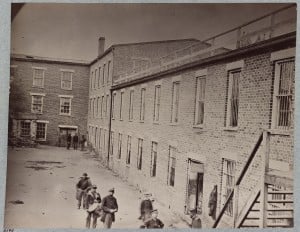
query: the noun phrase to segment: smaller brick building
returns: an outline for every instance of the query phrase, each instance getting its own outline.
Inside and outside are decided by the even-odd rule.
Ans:
[[[18,138],[30,140],[34,140],[40,143],[52,145],[64,146],[66,142],[66,137],[69,133],[73,135],[77,133],[81,135],[86,135],[86,131],[88,103],[89,68],[88,63],[81,61],[52,59],[40,57],[13,54],[11,58],[11,86],[10,91],[9,134],[9,138]]]

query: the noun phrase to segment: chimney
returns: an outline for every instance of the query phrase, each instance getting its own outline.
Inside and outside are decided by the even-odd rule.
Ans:
[[[98,56],[102,55],[104,52],[105,38],[103,37],[99,37],[98,44]]]

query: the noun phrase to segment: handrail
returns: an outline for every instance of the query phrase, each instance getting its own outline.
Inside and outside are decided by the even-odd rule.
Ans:
[[[263,134],[262,132],[254,147],[249,157],[240,174],[235,184],[235,186],[239,186],[245,175],[250,166],[250,165],[254,158],[263,140]],[[217,217],[212,227],[212,228],[216,228],[220,221],[228,205],[234,194],[234,187],[226,199],[225,203]]]

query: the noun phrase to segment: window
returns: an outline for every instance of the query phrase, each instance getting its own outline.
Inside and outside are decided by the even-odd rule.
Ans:
[[[105,74],[106,64],[104,64],[103,69],[102,83],[103,86],[105,83]]]
[[[126,160],[126,164],[130,164],[131,158],[131,136],[128,135],[127,142],[127,153]]]
[[[94,77],[93,88],[96,89],[97,79],[97,69],[95,69],[94,73]]]
[[[157,156],[157,144],[156,142],[152,142],[151,153],[151,160],[150,175],[151,177],[155,177],[156,176],[156,172]]]
[[[226,117],[226,127],[237,127],[238,125],[238,118],[239,98],[239,82],[241,70],[236,70],[234,71],[230,71],[229,74],[228,86],[227,99],[227,105],[226,110],[227,108]]]
[[[115,119],[115,103],[116,93],[113,93],[112,98],[112,106],[110,107],[112,107],[111,111],[111,115],[112,119]]]
[[[42,114],[43,110],[43,99],[44,95],[38,94],[30,94],[32,95],[32,99],[31,112],[34,113]]]
[[[103,118],[104,114],[104,96],[102,96],[101,99],[101,118]]]
[[[110,71],[111,61],[108,61],[107,74],[107,84],[109,84],[110,76]]]
[[[101,72],[101,67],[99,67],[98,74],[98,88],[100,88],[100,84]]]
[[[144,121],[145,117],[145,94],[146,90],[147,89],[143,88],[141,90],[141,95],[140,110],[140,121]]]
[[[153,120],[154,122],[158,122],[159,121],[159,117],[160,103],[160,97],[161,87],[162,86],[158,85],[156,86],[155,87],[154,103],[154,111]]]
[[[109,94],[106,95],[105,111],[105,117],[108,117],[109,115]]]
[[[46,139],[47,124],[46,123],[38,122],[37,121],[36,135],[36,139],[39,140],[46,140]]]
[[[172,98],[171,113],[171,123],[177,123],[178,121],[178,117],[179,101],[179,91],[180,83],[178,82],[173,82],[172,94]]]
[[[114,133],[115,132],[111,131],[110,136],[110,152],[109,152],[111,156],[113,156],[114,142]]]
[[[119,114],[120,116],[120,120],[123,120],[122,110],[123,104],[123,98],[124,92],[121,92],[120,95],[120,110]]]
[[[134,90],[130,90],[130,94],[129,105],[129,121],[132,121],[133,119],[133,98]]]
[[[138,148],[137,163],[137,169],[140,170],[142,169],[142,160],[143,144],[143,139],[140,139],[139,137],[138,142]]]
[[[92,113],[92,99],[90,97],[90,109],[89,107],[90,117]]]
[[[202,125],[204,121],[204,109],[205,91],[206,80],[205,76],[200,76],[202,77],[197,77],[196,82],[196,94],[195,113],[195,125]]]
[[[92,71],[91,73],[91,85],[90,87],[92,90],[93,86],[93,77],[94,73]]]
[[[107,151],[106,150],[106,131],[104,128],[103,133],[103,152]]]
[[[73,72],[69,71],[61,71],[61,89],[68,90],[72,90],[72,80]]]
[[[170,146],[169,149],[169,158],[168,167],[169,165],[168,170],[168,185],[170,186],[174,186],[175,184],[175,173],[176,163],[175,152],[175,148],[174,148]]]
[[[121,159],[122,147],[122,135],[123,134],[119,133],[118,140],[118,159]]]
[[[31,128],[31,122],[29,121],[21,121],[21,127],[20,136],[30,136]]]
[[[60,100],[60,114],[63,115],[71,115],[71,103],[72,97],[68,97],[66,96],[62,97],[61,95]],[[93,105],[93,117],[94,115],[94,103]],[[95,99],[93,99],[93,104],[95,101]]]
[[[274,89],[273,106],[273,110],[272,127],[275,129],[287,130],[292,128],[293,117],[293,103],[294,99],[293,98],[294,94],[295,82],[295,60],[284,60],[275,63],[275,76]]]
[[[99,128],[99,135],[98,142],[100,151],[102,147],[101,146],[101,140],[102,132],[102,128]]]
[[[44,79],[45,69],[41,68],[33,68],[33,87],[38,87],[43,88],[44,86]]]
[[[221,181],[222,179],[221,185],[222,203],[224,204],[232,190],[233,190],[235,183],[235,161],[223,158],[222,161],[222,170]],[[228,216],[233,216],[233,201],[231,200],[228,205],[226,209],[225,214],[230,215]]]
[[[97,114],[96,112],[97,117],[99,117],[100,103],[100,97],[97,97]]]

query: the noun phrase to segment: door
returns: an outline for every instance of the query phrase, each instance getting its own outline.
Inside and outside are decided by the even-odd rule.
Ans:
[[[204,168],[202,163],[196,161],[190,160],[189,159],[189,165],[188,182],[188,186],[187,207],[187,212],[188,214],[190,210],[197,209],[197,214],[202,214],[203,196],[203,186]]]
[[[59,128],[59,141],[58,145],[61,147],[66,147],[67,145],[67,137],[70,133],[72,137],[74,136],[77,130],[73,128]]]

